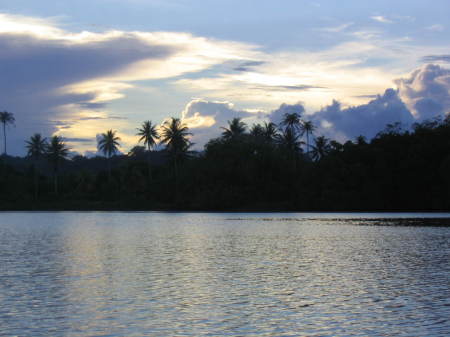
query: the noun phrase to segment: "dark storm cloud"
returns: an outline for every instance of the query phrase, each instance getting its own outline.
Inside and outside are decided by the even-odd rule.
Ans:
[[[172,51],[167,47],[153,46],[132,35],[127,35],[102,41],[97,41],[75,44],[60,40],[47,40],[22,34],[0,34],[0,72],[7,81],[0,81],[0,88],[18,88],[22,90],[38,88],[57,88],[65,85],[103,76],[118,71],[135,62],[143,59],[167,57]]]

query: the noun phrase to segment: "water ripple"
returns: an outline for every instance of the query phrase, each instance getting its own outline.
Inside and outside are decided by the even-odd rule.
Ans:
[[[416,218],[412,227],[395,226],[396,219],[383,220],[362,216],[355,220],[339,218],[251,215],[244,217],[219,214],[108,213],[4,213],[0,220],[0,335],[13,336],[315,336],[441,336],[450,334],[450,227],[422,227]],[[384,226],[360,226],[376,222]]]

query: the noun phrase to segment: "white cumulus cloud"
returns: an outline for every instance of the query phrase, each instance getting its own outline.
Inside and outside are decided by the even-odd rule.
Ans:
[[[450,112],[450,69],[442,67],[438,65],[428,64],[414,71],[409,77],[396,80],[399,90],[400,96],[411,111],[416,119],[427,119],[443,115]]]

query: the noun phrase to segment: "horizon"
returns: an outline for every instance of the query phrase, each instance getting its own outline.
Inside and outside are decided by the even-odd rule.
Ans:
[[[206,140],[218,136],[221,127],[234,117],[241,117],[249,125],[266,120],[276,121],[286,111],[295,111],[318,126],[317,134],[340,140],[351,139],[360,134],[371,138],[388,123],[401,122],[406,124],[448,114],[450,110],[450,38],[445,15],[450,9],[448,1],[436,1],[424,8],[422,1],[399,1],[394,4],[384,1],[364,5],[353,0],[340,5],[329,1],[287,1],[282,6],[260,0],[256,11],[253,5],[257,2],[216,1],[214,6],[197,1],[132,1],[100,0],[86,1],[30,4],[26,1],[6,0],[0,9],[0,44],[3,48],[1,70],[6,80],[2,81],[0,108],[14,114],[17,127],[8,129],[9,155],[25,155],[24,141],[37,132],[45,136],[58,135],[66,138],[72,149],[81,154],[96,152],[96,136],[110,129],[117,130],[122,140],[124,152],[137,144],[136,128],[146,119],[160,125],[168,117],[182,118],[194,134],[193,141],[200,150]]]

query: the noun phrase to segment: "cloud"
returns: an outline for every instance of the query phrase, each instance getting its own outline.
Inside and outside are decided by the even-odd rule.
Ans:
[[[64,138],[64,142],[65,141],[69,143],[93,143],[94,141],[94,139],[90,138],[75,138],[77,137],[72,138],[68,137],[70,138]]]
[[[319,86],[309,85],[304,85],[298,84],[300,85],[282,85],[274,86],[268,85],[262,86],[264,85],[252,87],[255,89],[267,91],[305,91],[315,89],[327,89],[327,88]]]
[[[114,94],[114,85],[110,83],[104,86],[99,85],[91,90],[84,90],[66,89],[79,83],[106,76],[121,69],[134,62],[143,58],[158,59],[167,57],[174,52],[170,47],[147,44],[131,36],[122,36],[110,40],[88,41],[81,43],[75,43],[21,33],[0,34],[0,71],[3,79],[0,83],[1,101],[2,108],[13,112],[20,127],[10,134],[13,153],[24,153],[23,141],[36,131],[46,135],[50,135],[58,131],[66,131],[71,127],[69,121],[73,121],[83,114],[88,115],[103,110],[108,99],[118,98],[122,95]],[[60,127],[51,120],[58,120],[67,121]],[[124,48],[115,47],[123,43]],[[116,87],[126,87],[117,83]]]
[[[429,64],[414,71],[409,77],[395,80],[399,90],[387,89],[383,95],[378,95],[368,103],[344,108],[340,102],[335,100],[329,105],[311,114],[303,116],[307,119],[311,119],[319,128],[318,132],[340,140],[351,139],[361,134],[369,138],[373,137],[389,123],[400,122],[403,126],[408,127],[414,122],[437,117],[450,112],[450,69],[444,68],[438,65]],[[289,105],[284,103],[279,109],[272,112],[271,119],[274,120],[273,115],[279,117],[274,121],[278,122],[284,112],[297,112],[301,114],[304,110],[302,104]],[[369,94],[366,98],[373,98]]]
[[[373,16],[370,18],[376,21],[382,23],[393,23],[393,21],[391,20],[386,18],[386,17],[378,15],[379,16]]]
[[[363,135],[369,138],[373,137],[389,123],[401,122],[404,125],[408,126],[415,120],[405,105],[399,97],[397,91],[393,89],[387,89],[383,95],[378,95],[376,99],[372,100],[366,104],[343,108],[340,102],[335,101],[330,105],[323,108],[310,117],[319,127],[319,131],[330,137],[335,137],[341,140],[348,139],[352,139],[360,135]]]
[[[220,128],[228,125],[228,121],[236,117],[242,118],[248,122],[262,117],[264,113],[256,109],[254,110],[239,110],[235,108],[234,104],[224,101],[209,101],[202,99],[192,99],[185,107],[181,114],[182,121],[187,124],[194,136],[192,140],[195,144],[197,149],[199,149],[210,139],[218,136],[221,132]]]
[[[143,113],[134,113],[130,101],[115,102],[115,107],[124,108],[124,114],[110,111],[112,101],[132,97],[144,105],[154,97],[143,96],[142,92],[164,92],[164,98],[174,95],[207,98],[204,102],[193,100],[185,109],[185,119],[194,130],[202,130],[204,137],[220,132],[219,128],[236,115],[255,120],[264,115],[263,111],[271,111],[282,102],[293,105],[300,101],[308,103],[308,110],[315,111],[333,99],[357,106],[367,102],[371,95],[392,85],[391,80],[414,68],[420,58],[427,62],[448,62],[449,49],[419,46],[403,39],[381,38],[382,31],[344,32],[348,26],[332,27],[330,31],[342,31],[349,40],[324,49],[305,49],[267,50],[251,44],[205,38],[186,33],[125,31],[113,30],[101,32],[73,32],[62,29],[54,21],[13,15],[0,14],[0,71],[2,78],[0,85],[0,109],[15,113],[18,127],[8,131],[14,153],[24,153],[23,140],[37,131],[47,136],[55,133],[71,139],[95,139],[96,134],[110,128],[121,130],[125,148],[136,143],[134,120],[141,120]],[[430,93],[432,85],[446,89],[446,76],[442,74],[431,81],[427,90],[419,90],[406,79],[399,86],[399,93],[415,116],[431,109],[448,111],[445,94]],[[76,151],[95,150],[89,142],[77,142]],[[259,107],[253,110],[237,109],[228,102],[235,102],[245,107]],[[167,103],[173,108],[179,101]]]
[[[395,81],[399,89],[400,96],[411,111],[415,118],[420,120],[432,118],[450,112],[450,69],[436,65],[428,64],[414,71],[409,78],[403,78]]]
[[[3,79],[0,83],[1,100],[2,108],[13,112],[19,126],[11,136],[12,151],[23,153],[23,140],[35,132],[40,132],[46,135],[59,131],[67,131],[71,126],[69,121],[73,122],[81,116],[85,118],[100,114],[106,117],[105,104],[110,100],[122,97],[118,92],[129,85],[105,81],[97,82],[97,86],[83,87],[78,84],[109,76],[133,63],[142,59],[164,59],[176,52],[172,47],[148,43],[128,34],[107,38],[90,39],[73,42],[63,38],[58,40],[52,35],[46,38],[40,35],[26,34],[22,32],[0,34],[0,71]],[[60,126],[50,121],[59,120],[67,122]]]
[[[211,67],[231,60],[235,62],[253,59],[255,46],[234,42],[197,37],[187,33],[161,32],[130,32],[113,30],[100,33],[86,32],[75,33],[61,29],[52,21],[0,13],[0,73],[2,77],[0,84],[0,109],[11,111],[15,115],[18,127],[9,133],[11,153],[24,154],[24,140],[34,133],[39,132],[47,136],[55,133],[70,138],[95,138],[95,134],[104,130],[104,119],[116,119],[111,127],[132,129],[127,116],[109,116],[108,105],[111,101],[125,97],[125,91],[140,85],[137,81],[175,77],[192,72],[202,71]],[[80,145],[77,150],[92,150],[87,143]]]
[[[378,97],[378,95],[374,94],[372,95],[357,95],[353,97],[368,99],[374,99]]]
[[[344,31],[351,26],[355,24],[352,22],[349,23],[345,23],[337,26],[321,28],[318,30],[331,33],[338,33]]]
[[[399,97],[397,91],[393,89],[387,89],[383,95],[377,95],[375,99],[366,104],[343,108],[340,102],[334,100],[332,104],[312,113],[307,113],[303,103],[289,104],[284,103],[269,113],[262,111],[237,110],[230,102],[212,102],[200,99],[190,101],[182,113],[182,117],[194,134],[194,142],[199,146],[205,144],[210,138],[215,137],[220,133],[220,126],[227,126],[227,121],[235,117],[240,117],[250,123],[263,119],[267,119],[279,125],[285,113],[298,113],[306,120],[312,120],[318,127],[317,133],[343,141],[348,139],[352,139],[362,134],[369,138],[373,137],[389,123],[401,122],[405,126],[411,125],[415,119]]]
[[[379,38],[380,32],[359,32],[348,33],[349,41],[336,44],[331,48],[313,51],[301,50],[279,50],[268,53],[260,53],[257,64],[249,66],[242,65],[242,71],[236,72],[218,71],[201,77],[177,79],[173,82],[178,89],[189,92],[193,95],[215,99],[244,102],[249,105],[256,104],[269,110],[283,102],[291,104],[299,101],[308,102],[308,106],[317,109],[323,106],[323,102],[335,99],[345,101],[350,104],[360,104],[366,102],[366,96],[378,92],[382,92],[392,85],[392,78],[396,78],[417,66],[417,58],[437,51],[446,53],[444,48],[424,48],[415,46],[403,39]]]
[[[450,54],[446,54],[448,55],[428,55],[421,58],[422,62],[429,63],[443,62],[444,63],[450,63]]]
[[[233,68],[233,70],[243,72],[245,72],[253,70],[254,67],[259,66],[264,64],[266,62],[260,61],[246,61]]]
[[[285,113],[299,113],[303,119],[313,121],[318,128],[316,134],[323,134],[328,137],[344,141],[361,135],[372,138],[389,124],[399,122],[406,128],[416,121],[441,115],[450,110],[449,90],[450,86],[450,70],[433,65],[428,65],[413,72],[410,77],[395,80],[399,89],[388,89],[381,95],[364,95],[358,98],[371,100],[367,103],[344,107],[342,103],[337,100],[317,111],[306,111],[304,104],[300,102],[293,104],[284,103],[269,113],[260,110],[238,110],[230,102],[213,102],[199,99],[193,100],[187,105],[182,114],[183,119],[188,123],[198,140],[199,144],[203,145],[209,138],[214,137],[220,132],[218,127],[226,125],[228,120],[234,117],[242,117],[254,122],[260,119],[268,119],[279,125]]]
[[[90,116],[86,117],[82,117],[78,119],[81,120],[112,120],[110,119],[117,120],[125,120],[129,119],[127,117],[119,116],[109,116],[105,117],[99,116]]]
[[[427,30],[438,32],[441,32],[445,30],[445,27],[441,24],[436,24],[426,27]]]

